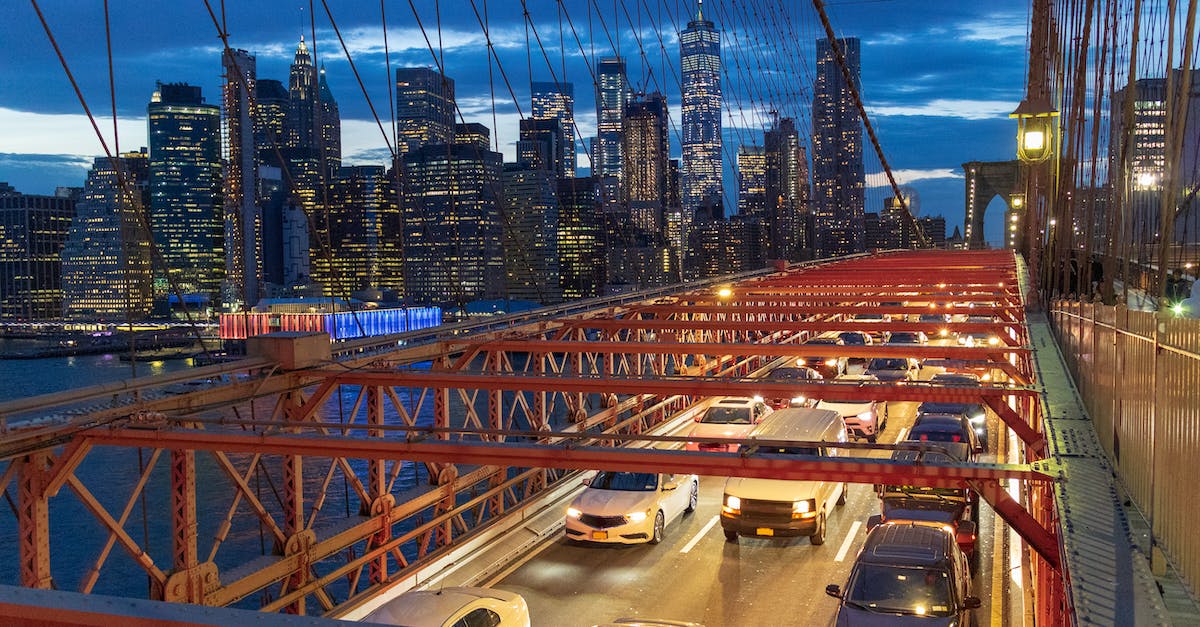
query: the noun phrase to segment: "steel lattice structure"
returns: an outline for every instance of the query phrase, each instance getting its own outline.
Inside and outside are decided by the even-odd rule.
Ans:
[[[478,330],[453,328],[359,344],[334,359],[292,364],[259,358],[189,373],[6,404],[0,412],[8,421],[0,488],[15,495],[19,551],[20,584],[38,589],[70,584],[85,592],[101,589],[112,548],[120,548],[150,580],[151,598],[216,606],[251,604],[263,610],[340,616],[464,544],[584,469],[646,469],[716,475],[952,486],[970,484],[1034,549],[1035,589],[1040,598],[1062,599],[1059,545],[1053,511],[1053,466],[1041,459],[1046,445],[1014,257],[1005,251],[887,253],[740,277],[719,290],[712,284],[550,315],[540,312]],[[796,394],[818,397],[987,403],[1025,445],[1025,464],[905,464],[852,454],[885,445],[848,445],[851,457],[805,459],[623,447],[625,442],[672,440],[647,434],[656,425],[693,414],[707,397]],[[932,310],[993,316],[993,323],[949,322],[951,328],[997,334],[1004,342],[982,347],[820,346],[831,356],[899,356],[966,360],[1006,374],[1004,383],[952,388],[924,383],[794,382],[758,377],[776,360],[797,355],[798,344],[823,332],[859,329],[923,330],[929,325],[903,321],[872,323],[850,321],[858,313],[920,314]],[[105,539],[86,573],[65,573],[51,558],[51,520],[65,487],[85,507]],[[98,449],[144,452],[133,487],[126,494],[101,494],[89,460]],[[139,538],[129,531],[153,477],[169,477],[167,511],[151,513],[169,539]],[[257,529],[270,549],[251,560],[232,548]],[[182,379],[213,377],[203,389],[173,396],[155,392]],[[1002,481],[1021,482],[1026,503],[1012,500]],[[72,409],[99,397],[105,406]]]

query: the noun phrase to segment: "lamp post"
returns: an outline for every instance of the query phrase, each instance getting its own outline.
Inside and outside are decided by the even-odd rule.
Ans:
[[[1028,169],[1026,194],[1020,196],[1020,204],[1026,208],[1024,212],[1026,236],[1025,243],[1029,257],[1031,281],[1035,282],[1035,290],[1050,283],[1042,280],[1041,272],[1051,271],[1050,264],[1044,262],[1047,249],[1052,255],[1057,248],[1054,242],[1043,239],[1044,221],[1054,214],[1053,202],[1056,170],[1054,160],[1057,155],[1058,136],[1056,122],[1059,113],[1051,104],[1045,90],[1032,90],[1009,116],[1017,120],[1017,157]]]
[[[1045,162],[1056,154],[1057,136],[1055,120],[1059,115],[1044,95],[1025,98],[1009,116],[1018,120],[1017,155],[1022,162],[1030,165]]]

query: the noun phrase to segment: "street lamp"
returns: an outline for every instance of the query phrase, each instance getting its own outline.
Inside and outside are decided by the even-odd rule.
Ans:
[[[1046,96],[1036,96],[1024,99],[1009,117],[1018,119],[1018,138],[1017,155],[1022,162],[1030,164],[1044,162],[1055,153],[1055,137],[1054,120],[1060,113],[1051,106]]]

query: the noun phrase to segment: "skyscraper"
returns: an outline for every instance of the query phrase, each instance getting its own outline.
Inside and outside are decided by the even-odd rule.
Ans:
[[[148,106],[149,144],[149,219],[155,242],[166,268],[154,267],[156,295],[166,295],[170,289],[167,272],[181,292],[205,294],[213,304],[218,302],[225,266],[222,185],[221,178],[220,111],[217,106],[205,103],[199,87],[182,84],[159,84]]]
[[[596,141],[593,146],[593,160],[592,169],[593,175],[601,177],[617,177],[618,186],[623,178],[622,169],[624,160],[622,155],[623,125],[630,89],[626,74],[626,66],[624,60],[619,57],[602,59],[597,65],[597,93],[596,97],[597,115],[597,132]]]
[[[262,276],[262,216],[255,197],[258,186],[253,114],[256,109],[256,59],[245,50],[227,50],[222,57],[224,73],[223,94],[223,118],[226,142],[226,168],[224,180],[224,228],[226,248],[226,282],[222,299],[227,304],[253,306],[259,299]]]
[[[288,90],[279,80],[261,79],[256,82],[257,114],[254,120],[254,139],[259,163],[281,168],[288,152],[287,124],[290,101]]]
[[[531,86],[531,118],[536,119],[549,119],[558,121],[561,138],[560,160],[555,163],[554,169],[560,178],[570,178],[575,176],[576,166],[576,136],[574,118],[573,83],[533,82]]]
[[[737,159],[738,181],[738,214],[744,216],[762,216],[766,209],[767,204],[766,195],[766,156],[762,146],[750,145],[744,145],[739,148]]]
[[[807,158],[793,119],[783,118],[776,120],[773,127],[764,134],[764,159],[765,163],[764,182],[766,205],[765,221],[768,232],[768,258],[790,261],[800,261],[809,258],[809,250],[812,244],[808,224],[808,173]]]
[[[63,250],[62,279],[64,316],[73,319],[141,319],[150,312],[153,298],[150,246],[148,235],[139,217],[146,205],[148,160],[146,152],[129,152],[115,158],[97,157],[89,173]]]
[[[287,120],[287,143],[294,156],[303,158],[318,154],[320,134],[317,113],[319,102],[318,74],[311,55],[302,35],[290,67],[288,92],[289,96],[289,108]]]
[[[508,298],[548,304],[561,302],[558,244],[559,210],[557,196],[557,172],[545,169],[528,168],[518,164],[506,164],[503,175],[503,200],[504,216],[502,220],[506,294]]]
[[[815,246],[818,258],[864,251],[863,231],[864,179],[862,128],[858,113],[841,68],[836,59],[829,39],[819,39],[817,43],[817,64],[813,98],[813,163]],[[856,89],[861,93],[860,76],[860,41],[856,38],[836,39]]]
[[[22,194],[4,183],[0,183],[0,240],[6,243],[0,249],[0,320],[21,321],[61,318],[63,311],[62,270],[62,252],[75,211],[76,199],[70,194],[47,196]]]
[[[383,166],[343,166],[331,185],[328,227],[331,262],[321,266],[331,268],[329,276],[314,277],[323,284],[327,296],[344,297],[358,291],[368,289],[403,291],[402,220],[394,188]]]
[[[396,108],[397,130],[399,137],[398,154],[405,155],[427,144],[448,144],[452,142],[455,125],[455,94],[454,81],[435,70],[427,68],[414,67],[396,69]]]
[[[320,69],[319,84],[319,105],[318,109],[320,132],[320,147],[322,151],[321,156],[327,167],[331,172],[336,172],[341,165],[341,135],[340,114],[338,105],[332,94],[327,81],[324,67]]]
[[[682,204],[685,214],[692,214],[704,204],[716,205],[722,202],[722,146],[721,123],[722,96],[720,78],[720,35],[713,23],[702,16],[702,5],[698,5],[696,19],[689,22],[687,27],[680,35],[682,80]]]
[[[636,232],[658,235],[661,227],[662,213],[667,194],[669,149],[667,100],[662,94],[656,92],[627,103],[625,117],[622,150],[624,160],[623,196],[629,204],[630,220]]]
[[[404,159],[404,274],[406,297],[415,304],[451,303],[457,307],[481,298],[499,298],[504,292],[504,264],[501,239],[500,199],[502,155],[467,144],[431,144],[408,153]]]
[[[566,147],[561,125],[559,121],[554,119],[544,119],[526,118],[519,121],[519,140],[517,144],[517,162],[527,168],[548,170],[557,176],[562,172],[561,165],[564,159]]]
[[[563,299],[568,300],[599,296],[606,281],[605,253],[606,249],[598,192],[594,177],[559,179],[557,193],[559,212],[558,243],[560,283]]]

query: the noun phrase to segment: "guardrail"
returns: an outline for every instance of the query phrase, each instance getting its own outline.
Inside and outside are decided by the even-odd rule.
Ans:
[[[1195,534],[1196,490],[1192,482],[1200,473],[1200,320],[1179,318],[1164,312],[1131,311],[1124,307],[1062,300],[1053,302],[1051,310],[1054,332],[1099,438],[1130,498],[1151,525],[1154,561],[1160,567],[1162,557],[1175,568],[1193,597],[1200,595],[1200,534]]]

